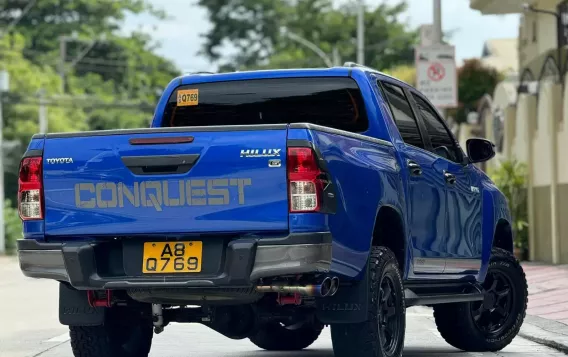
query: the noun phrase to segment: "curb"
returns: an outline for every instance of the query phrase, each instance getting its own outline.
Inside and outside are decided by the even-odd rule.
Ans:
[[[542,318],[537,316],[527,315],[518,335],[521,337],[536,343],[555,349],[568,355],[568,325],[563,324],[556,321]]]

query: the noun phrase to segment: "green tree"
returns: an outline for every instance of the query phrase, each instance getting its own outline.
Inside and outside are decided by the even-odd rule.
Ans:
[[[527,168],[525,164],[514,160],[508,160],[500,163],[499,167],[492,172],[491,178],[503,193],[507,199],[511,213],[512,219],[512,225],[513,235],[515,239],[514,246],[523,250],[528,249],[528,218],[527,195]]]
[[[86,36],[93,39],[101,35],[112,35],[118,31],[127,13],[141,14],[146,13],[163,18],[164,14],[151,6],[144,0],[40,0],[34,1],[32,6],[28,8],[30,1],[14,0],[1,0],[0,13],[0,28],[5,28],[15,20],[18,20],[17,26],[12,30],[23,35],[27,40],[26,49],[31,50],[37,54],[44,54],[59,48],[59,36],[68,36],[75,32],[79,36]],[[28,7],[26,15],[20,18],[20,14]]]
[[[38,120],[37,93],[42,87],[49,94],[55,94],[59,88],[60,80],[53,68],[47,65],[36,64],[26,59],[22,54],[25,43],[24,36],[16,34],[11,36],[7,36],[0,41],[0,51],[3,55],[0,64],[10,75],[10,93],[4,102],[4,135],[7,140],[19,140],[26,144],[32,134],[38,131]],[[53,107],[49,109],[50,127],[53,131],[83,130],[88,128],[84,114],[80,109],[67,107]]]
[[[478,102],[486,93],[492,95],[497,84],[503,80],[503,75],[497,70],[491,67],[486,66],[477,58],[466,59],[463,64],[458,70],[458,90],[459,106],[455,111],[455,116],[458,122],[465,122],[468,111],[476,111]]]
[[[240,0],[218,1],[201,0],[197,2],[207,10],[213,27],[205,36],[205,43],[202,53],[213,61],[219,61],[222,70],[267,68],[320,67],[324,65],[321,58],[308,49],[284,35],[285,31],[293,33],[314,43],[331,57],[335,47],[339,55],[344,61],[356,59],[357,16],[355,0],[335,7],[332,0]],[[367,65],[380,69],[386,69],[398,64],[407,64],[413,61],[413,46],[417,37],[416,31],[411,31],[407,25],[398,21],[398,17],[405,11],[407,6],[404,1],[394,6],[386,4],[366,8],[365,17],[365,56]],[[228,43],[235,51],[234,55],[224,57],[222,51]]]
[[[13,206],[9,199],[4,201],[4,219],[2,224],[4,224],[5,232],[6,244],[5,249],[8,254],[14,253],[16,249],[16,243],[17,239],[21,238],[22,234],[22,226],[17,210]]]
[[[119,36],[118,32],[127,13],[151,15],[161,19],[165,19],[163,12],[154,8],[145,0],[37,0],[11,31],[23,35],[25,39],[23,53],[25,58],[36,64],[47,64],[58,69],[60,58],[60,36],[75,37],[66,41],[64,54],[66,61],[67,78],[74,74],[80,77],[96,73],[106,82],[112,81],[113,86],[105,86],[106,93],[122,99],[142,100],[153,105],[165,83],[180,73],[171,62],[154,54],[155,45],[147,34],[136,32],[127,37]],[[4,28],[11,22],[18,18],[29,2],[18,0],[2,0],[5,4],[0,11],[0,28]],[[71,68],[70,64],[87,48],[91,47],[84,58],[80,60]],[[94,87],[83,88],[85,94],[92,94]],[[68,93],[74,94],[74,88],[67,82]]]
[[[401,65],[385,71],[385,73],[391,76],[407,83],[412,86],[416,86],[416,70],[415,66],[409,65]]]

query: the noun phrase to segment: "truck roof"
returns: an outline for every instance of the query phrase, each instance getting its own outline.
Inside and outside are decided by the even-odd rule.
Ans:
[[[299,77],[327,77],[331,76],[336,77],[345,77],[349,76],[351,68],[343,67],[334,67],[332,68],[296,69],[281,69],[259,70],[237,72],[217,73],[203,73],[187,74],[177,78],[181,80],[181,84],[224,81],[239,80],[265,79],[272,78]]]
[[[176,78],[178,85],[183,85],[197,83],[217,82],[241,80],[267,79],[272,78],[307,77],[348,77],[354,71],[375,73],[395,80],[409,87],[409,84],[374,69],[349,63],[343,66],[328,68],[281,69],[259,70],[238,72],[218,73],[213,73],[203,72],[186,74]]]

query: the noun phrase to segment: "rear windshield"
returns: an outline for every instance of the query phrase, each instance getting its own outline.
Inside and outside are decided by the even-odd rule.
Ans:
[[[193,126],[241,125],[296,123],[305,122],[353,132],[365,132],[369,126],[361,93],[355,81],[350,78],[314,78],[285,78],[203,83],[179,87],[171,96],[165,111],[162,126],[168,127]]]

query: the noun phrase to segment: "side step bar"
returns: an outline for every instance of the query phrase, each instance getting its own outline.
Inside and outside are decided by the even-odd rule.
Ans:
[[[448,294],[442,294],[420,295],[417,294],[413,291],[407,288],[405,290],[406,307],[412,306],[429,305],[464,302],[481,301],[484,299],[484,294],[480,292],[470,293]]]

